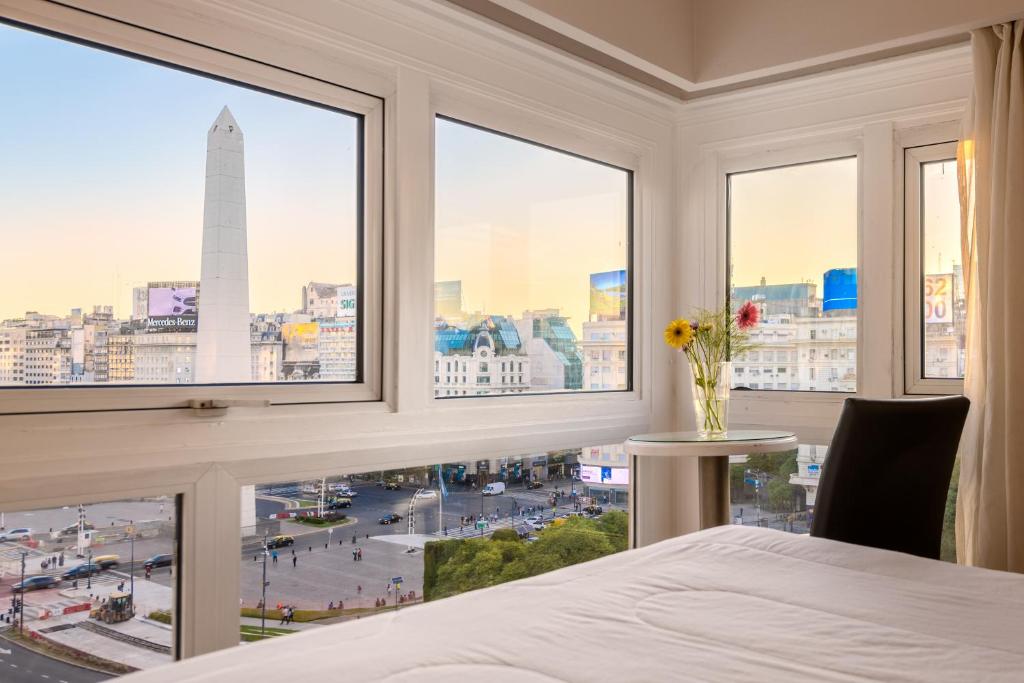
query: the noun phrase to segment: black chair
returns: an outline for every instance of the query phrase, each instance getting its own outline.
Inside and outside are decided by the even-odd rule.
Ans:
[[[945,503],[959,441],[970,403],[964,396],[895,400],[846,399],[840,419],[832,439],[817,492],[810,534],[839,541],[897,551],[935,559],[939,558]]]

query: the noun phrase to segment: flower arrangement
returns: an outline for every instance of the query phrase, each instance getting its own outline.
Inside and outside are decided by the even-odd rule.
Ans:
[[[699,309],[690,320],[682,318],[672,321],[664,331],[664,340],[669,346],[685,353],[691,369],[693,396],[699,432],[708,435],[720,435],[725,433],[727,426],[727,405],[730,382],[728,357],[742,354],[755,348],[749,341],[749,332],[759,323],[759,310],[752,302],[746,301],[733,316],[727,305],[716,311]]]

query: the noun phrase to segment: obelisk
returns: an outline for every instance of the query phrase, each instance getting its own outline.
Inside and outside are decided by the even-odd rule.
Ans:
[[[195,382],[204,384],[252,382],[246,211],[243,133],[226,105],[208,130],[200,287],[199,292]],[[255,494],[254,485],[241,486],[240,497],[241,536],[256,534]]]
[[[251,359],[250,318],[248,295],[247,241],[243,133],[229,110],[225,105],[209,130],[207,140],[206,175],[195,375],[195,381],[202,384],[252,382]]]

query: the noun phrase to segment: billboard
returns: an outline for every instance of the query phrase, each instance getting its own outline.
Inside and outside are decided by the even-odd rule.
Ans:
[[[355,318],[357,315],[357,308],[356,287],[348,285],[344,285],[337,288],[337,313],[338,317],[347,318]]]
[[[319,360],[318,349],[319,323],[315,322],[305,322],[303,323],[286,323],[281,326],[281,330],[284,354],[283,358],[285,362],[294,363],[311,363]]]
[[[924,275],[924,318],[926,323],[944,323],[949,324],[953,323],[953,273]]]
[[[591,273],[590,278],[590,321],[611,320],[626,320],[628,293],[626,270],[617,270],[599,273]]]
[[[622,486],[628,486],[629,482],[629,469],[624,467],[616,467],[585,465],[580,465],[580,479],[583,483]]]
[[[857,308],[857,273],[856,268],[839,268],[829,270],[824,273],[824,295],[822,308],[823,312],[838,310],[853,310]]]
[[[196,332],[198,312],[197,307],[197,287],[149,287],[147,293],[147,328],[151,331],[184,332]]]

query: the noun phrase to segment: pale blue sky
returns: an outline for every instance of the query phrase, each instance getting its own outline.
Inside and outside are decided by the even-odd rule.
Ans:
[[[207,130],[223,106],[228,104],[245,135],[251,307],[253,311],[293,310],[299,307],[301,286],[309,280],[351,282],[355,276],[355,162],[356,120],[350,116],[0,24],[0,79],[4,100],[0,110],[0,235],[4,248],[0,257],[0,319],[23,314],[27,310],[63,314],[71,307],[115,303],[117,315],[128,315],[131,287],[153,279],[199,279]]]

